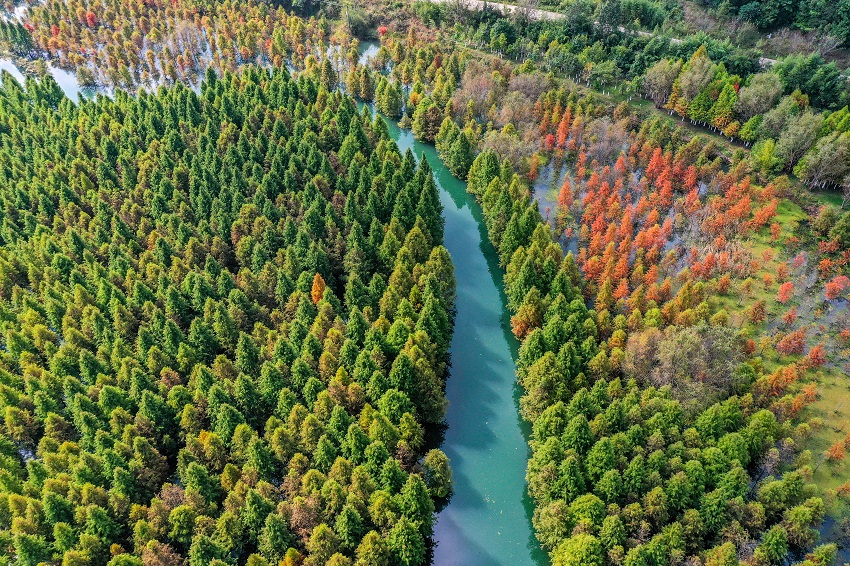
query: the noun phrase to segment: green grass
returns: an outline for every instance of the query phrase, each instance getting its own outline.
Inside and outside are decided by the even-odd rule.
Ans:
[[[800,449],[811,451],[813,472],[812,480],[824,492],[833,491],[850,480],[850,455],[844,462],[836,463],[825,461],[824,453],[831,445],[845,438],[850,431],[850,377],[837,369],[826,368],[810,373],[800,386],[808,382],[817,383],[818,399],[803,410],[801,421],[816,423],[811,428],[811,436],[800,443]],[[753,331],[753,336],[757,341],[762,331],[746,322],[745,310],[756,301],[762,299],[767,303],[770,317],[776,317],[787,311],[793,304],[782,305],[774,300],[780,283],[776,282],[767,287],[763,284],[763,276],[771,275],[775,276],[778,266],[789,259],[783,252],[783,239],[795,234],[800,223],[808,218],[806,211],[790,199],[781,199],[773,221],[781,225],[782,231],[778,242],[772,241],[769,229],[765,228],[747,237],[747,247],[761,264],[759,269],[752,277],[754,281],[750,292],[745,298],[741,298],[741,283],[737,281],[727,295],[714,295],[709,299],[713,312],[724,308],[729,314],[731,324]],[[762,356],[762,372],[769,374],[799,357],[781,357],[771,346],[766,351],[758,353]],[[837,516],[846,513],[845,503],[838,499],[830,497],[830,512]],[[762,253],[768,249],[773,249],[776,255],[771,261],[762,261]],[[814,197],[837,198],[840,207],[840,195],[825,193],[814,193]]]
[[[832,206],[837,209],[841,210],[843,198],[840,192],[834,191],[813,191],[809,193],[819,204]]]
[[[850,462],[846,458],[843,462],[835,464],[824,461],[823,454],[831,445],[845,438],[850,431],[850,377],[836,370],[819,371],[815,378],[818,388],[818,399],[806,408],[803,417],[810,422],[814,419],[819,419],[821,425],[812,427],[812,434],[804,446],[812,451],[814,463],[817,467],[812,480],[824,490],[834,490],[850,479]]]
[[[798,224],[808,218],[806,212],[797,204],[788,199],[782,199],[777,208],[777,214],[774,220],[782,225],[783,229],[783,236],[786,232],[786,228],[793,228],[787,231],[791,234],[795,231]]]

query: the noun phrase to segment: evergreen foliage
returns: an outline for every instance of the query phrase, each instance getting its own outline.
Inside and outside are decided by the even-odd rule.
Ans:
[[[454,297],[453,267],[442,242],[441,207],[429,169],[414,164],[351,98],[311,80],[247,66],[240,75],[210,73],[198,94],[183,85],[131,97],[123,93],[74,106],[50,79],[22,88],[7,76],[0,92],[0,202],[0,336],[0,415],[0,541],[5,563],[125,564],[302,563],[422,564],[433,519],[432,497],[447,495],[451,478],[444,454],[431,449],[423,467],[416,462],[426,453],[423,426],[443,420],[443,389]]]

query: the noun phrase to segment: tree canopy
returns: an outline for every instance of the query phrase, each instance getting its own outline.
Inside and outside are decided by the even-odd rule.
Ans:
[[[400,153],[381,122],[359,111],[351,98],[307,78],[250,67],[238,75],[208,73],[199,93],[179,84],[156,92],[72,104],[50,79],[21,87],[8,78],[0,92],[0,197],[2,217],[0,257],[1,415],[0,546],[20,564],[51,562],[123,565],[237,563],[378,564],[382,559],[422,565],[433,518],[433,498],[447,495],[451,475],[444,454],[424,444],[424,425],[443,420],[443,390],[454,297],[453,266],[442,242],[441,207],[429,168]]]

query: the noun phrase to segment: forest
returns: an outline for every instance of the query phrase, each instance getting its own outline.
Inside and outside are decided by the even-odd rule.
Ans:
[[[359,113],[351,99],[287,72],[249,69],[238,75],[208,73],[199,94],[181,86],[132,98],[124,94],[77,107],[50,81],[19,87],[7,77],[2,91],[3,217],[0,286],[2,290],[2,544],[16,564],[205,564],[233,558],[247,564],[423,564],[436,499],[447,495],[452,478],[444,454],[426,443],[426,427],[441,420],[445,404],[443,389],[454,294],[453,264],[442,246],[441,210],[430,171],[399,151],[380,124]]]
[[[45,58],[110,95],[73,104],[50,77],[18,84],[4,72],[0,92],[3,221],[0,230],[0,415],[0,541],[7,564],[419,565],[430,561],[436,512],[452,500],[450,459],[439,449],[450,369],[456,285],[438,191],[428,161],[399,151],[377,111],[437,150],[444,164],[480,203],[484,230],[498,257],[510,330],[517,340],[516,375],[522,391],[517,410],[530,429],[526,478],[536,539],[555,565],[825,566],[844,559],[850,536],[846,373],[850,367],[850,211],[850,91],[837,57],[803,49],[766,65],[752,46],[707,32],[673,36],[683,4],[614,0],[559,4],[563,18],[546,19],[425,2],[312,3],[46,0],[0,26],[1,44],[17,60]],[[766,31],[788,26],[847,39],[842,8],[769,2],[701,7]],[[371,35],[369,56],[357,47]]]

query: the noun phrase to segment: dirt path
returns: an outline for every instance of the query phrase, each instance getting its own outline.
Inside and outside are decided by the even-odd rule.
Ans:
[[[464,8],[468,10],[483,10],[485,7],[497,10],[504,14],[513,14],[520,10],[525,11],[530,19],[539,20],[557,20],[562,19],[566,16],[560,13],[532,8],[522,8],[516,5],[492,2],[487,2],[483,0],[429,0],[435,3],[445,4]]]
[[[470,10],[482,10],[486,8],[494,9],[499,11],[503,14],[513,14],[523,10],[529,19],[554,21],[566,18],[565,14],[534,8],[526,8],[515,5],[495,2],[488,2],[484,0],[430,0],[431,2],[461,7]],[[619,26],[619,31],[623,33],[633,33],[645,37],[651,37],[653,33],[640,30],[629,30],[622,26]],[[670,38],[671,43],[678,44],[683,41],[678,38]]]

